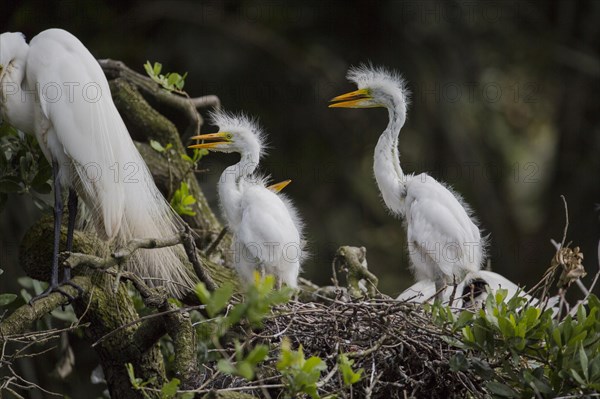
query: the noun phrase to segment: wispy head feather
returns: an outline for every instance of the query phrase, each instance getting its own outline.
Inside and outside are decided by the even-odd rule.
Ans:
[[[374,67],[371,63],[365,64],[364,63],[357,66],[350,67],[346,75],[347,79],[355,83],[359,89],[368,88],[395,88],[401,91],[405,99],[406,103],[409,103],[410,93],[405,80],[399,72],[382,67]]]
[[[211,124],[218,127],[220,131],[246,131],[254,135],[263,153],[268,147],[266,140],[266,134],[260,125],[257,118],[249,116],[243,112],[237,113],[227,112],[229,111],[218,110],[220,111],[213,111],[209,113],[209,119]]]

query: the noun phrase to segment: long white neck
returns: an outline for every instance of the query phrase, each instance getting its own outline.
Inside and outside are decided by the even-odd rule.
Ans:
[[[403,95],[400,94],[392,98],[392,105],[388,107],[389,115],[389,122],[387,127],[380,137],[376,146],[374,156],[374,174],[386,206],[394,213],[400,215],[404,215],[404,188],[406,184],[406,177],[400,165],[398,146],[398,137],[401,129],[405,122],[406,116],[406,104]]]
[[[6,70],[0,83],[0,111],[2,114],[2,119],[6,119],[7,122],[14,127],[28,134],[35,134],[34,127],[34,116],[35,92],[27,87],[27,83],[25,78],[26,72],[26,61],[28,46],[20,47],[15,57],[9,64],[5,66]]]
[[[242,215],[241,212],[241,201],[243,192],[243,188],[245,184],[253,180],[253,174],[258,165],[259,156],[259,152],[247,152],[242,154],[241,158],[239,162],[225,169],[221,176],[218,186],[218,190],[221,206],[230,228],[233,229],[240,224]]]

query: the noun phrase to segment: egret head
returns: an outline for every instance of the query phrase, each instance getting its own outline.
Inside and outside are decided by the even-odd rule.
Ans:
[[[466,278],[464,283],[462,292],[463,308],[466,309],[472,309],[481,307],[488,295],[487,288],[489,285],[487,281],[480,277],[472,277],[470,278]]]
[[[245,155],[249,155],[258,159],[262,155],[265,144],[264,133],[256,120],[243,114],[236,114],[221,111],[212,113],[210,117],[211,123],[219,128],[219,132],[210,134],[206,134],[192,137],[192,139],[201,140],[207,140],[207,142],[192,145],[188,148],[196,148],[228,153],[235,152]]]
[[[331,99],[329,107],[352,108],[365,108],[382,107],[391,108],[397,106],[401,103],[405,106],[408,104],[409,94],[405,81],[399,73],[382,68],[364,64],[357,67],[351,67],[347,74],[347,79],[353,82],[358,86],[358,90],[341,95]]]
[[[25,36],[21,33],[8,32],[0,34],[0,83],[7,72],[9,66],[15,58],[20,57],[24,59],[28,48],[28,46],[25,40]]]

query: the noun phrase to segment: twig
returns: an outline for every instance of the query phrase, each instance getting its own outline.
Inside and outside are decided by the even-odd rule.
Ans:
[[[166,314],[177,312],[186,312],[191,310],[195,310],[204,309],[206,305],[197,305],[195,306],[185,307],[183,308],[171,309],[164,311],[144,316],[137,319],[121,326],[105,335],[92,344],[92,347],[94,347],[112,336],[118,332],[124,329],[140,323],[146,320],[162,316]]]
[[[223,227],[218,236],[204,253],[205,257],[209,257],[212,252],[216,249],[226,234],[228,230],[227,227]]]
[[[564,206],[565,210],[565,224],[564,228],[562,241],[560,247],[560,248],[564,248],[565,243],[569,224],[569,220],[568,207],[567,202],[564,196],[565,195],[560,196],[563,201]]]

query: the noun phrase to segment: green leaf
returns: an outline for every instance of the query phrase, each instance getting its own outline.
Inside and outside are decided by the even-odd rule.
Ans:
[[[200,282],[196,285],[195,290],[196,294],[200,300],[205,305],[209,303],[211,298],[211,294],[209,290],[208,290],[203,282]]]
[[[182,200],[182,205],[187,206],[191,205],[195,203],[196,203],[196,199],[193,196],[189,195]]]
[[[154,72],[151,64],[150,61],[146,61],[145,65],[144,63],[144,68],[148,76],[154,76]]]
[[[268,354],[269,348],[265,345],[258,345],[252,349],[246,358],[246,362],[247,361],[252,364],[255,365],[263,361],[264,361]]]
[[[155,62],[154,65],[153,70],[153,74],[156,76],[158,76],[160,73],[162,69],[162,64],[158,62]]]
[[[179,74],[175,73],[170,73],[167,78],[167,82],[168,86],[175,86],[175,85],[180,79],[181,78]]]
[[[253,380],[255,375],[254,369],[252,365],[245,361],[241,361],[237,366],[237,373],[242,377],[248,380]]]
[[[13,302],[17,297],[17,295],[9,293],[5,294],[0,294],[0,307],[5,306]]]
[[[454,331],[463,327],[470,321],[473,319],[474,313],[470,311],[462,311],[459,316],[454,326]]]
[[[234,289],[232,283],[225,283],[214,291],[211,296],[210,302],[208,301],[206,309],[210,317],[216,316],[227,304],[231,298]]]
[[[180,380],[176,378],[173,378],[172,380],[162,386],[161,391],[162,397],[166,399],[169,398],[173,398],[177,395],[177,391],[180,384]]]
[[[512,398],[518,398],[520,397],[519,393],[507,385],[494,381],[490,381],[486,383],[486,388],[492,393],[496,395],[501,397]]]
[[[464,371],[468,370],[469,366],[469,363],[464,353],[460,352],[455,355],[451,357],[449,363],[450,369],[454,372]]]
[[[571,374],[574,379],[582,386],[586,386],[587,384],[585,380],[578,374],[576,370],[572,369],[571,370]]]
[[[489,380],[493,378],[495,374],[493,370],[487,361],[475,357],[470,359],[471,366],[479,376],[485,380]]]
[[[185,161],[190,163],[194,163],[193,159],[191,157],[186,154],[180,154],[181,159]]]
[[[217,369],[223,373],[230,375],[232,375],[236,374],[236,369],[232,363],[229,360],[225,359],[220,359],[217,364]]]
[[[31,182],[31,185],[34,187],[47,183],[52,177],[52,167],[46,162],[40,162],[38,166],[38,171],[36,175]]]
[[[153,149],[158,152],[161,153],[165,152],[165,148],[158,142],[154,140],[150,140],[150,144]]]
[[[582,370],[586,381],[589,381],[588,366],[588,358],[586,353],[583,347],[583,345],[580,346],[579,354],[579,358]]]
[[[352,368],[353,363],[354,365],[354,360],[349,359],[345,354],[341,354],[338,358],[339,367],[342,373],[342,378],[345,386],[352,385],[359,381],[361,377],[364,370],[362,368],[357,370],[356,373]]]
[[[9,179],[9,177],[5,177],[4,179],[0,180],[0,193],[16,193],[21,191],[22,190],[22,186],[18,183],[13,180],[15,179]]]
[[[309,372],[316,371],[320,372],[326,369],[327,368],[325,363],[324,363],[322,359],[316,356],[313,356],[308,359],[307,359],[302,368],[303,371]]]
[[[51,185],[47,183],[44,183],[39,185],[33,186],[33,189],[40,194],[48,194],[52,191],[52,187]]]

